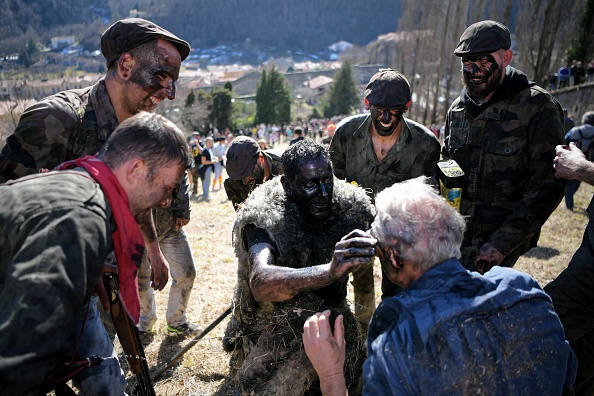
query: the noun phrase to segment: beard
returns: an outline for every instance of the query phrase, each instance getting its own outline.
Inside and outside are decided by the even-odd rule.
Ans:
[[[486,98],[498,89],[504,69],[498,66],[497,63],[493,63],[491,68],[481,70],[481,76],[477,76],[475,72],[469,72],[463,69],[462,80],[465,86],[468,96],[478,103],[484,103]]]

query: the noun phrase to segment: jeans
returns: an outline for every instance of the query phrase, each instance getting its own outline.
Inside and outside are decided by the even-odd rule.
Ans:
[[[81,322],[69,337],[69,342],[74,348],[78,345],[78,349],[74,349],[68,352],[84,358],[96,355],[107,359],[97,366],[86,369],[74,377],[74,384],[79,390],[81,395],[124,395],[126,386],[125,376],[121,368],[111,341],[106,332],[97,309],[98,296],[93,296],[85,307],[88,311],[86,319]],[[84,324],[84,329],[81,335],[81,330]]]
[[[566,184],[565,193],[565,204],[567,208],[567,209],[572,210],[574,209],[574,202],[573,197],[575,193],[578,189],[581,183],[580,181],[576,180],[568,180]]]
[[[170,267],[171,281],[166,314],[166,321],[169,326],[175,327],[187,322],[187,307],[196,274],[196,270],[189,243],[184,229],[169,231],[159,238],[159,245]],[[153,328],[157,320],[156,307],[154,292],[150,285],[150,275],[151,271],[150,264],[145,253],[139,271],[139,291],[141,307],[139,325],[139,331],[147,331]]]
[[[202,179],[203,197],[205,199],[209,199],[210,183],[211,183],[212,173],[212,166],[208,165],[205,174],[203,181]]]

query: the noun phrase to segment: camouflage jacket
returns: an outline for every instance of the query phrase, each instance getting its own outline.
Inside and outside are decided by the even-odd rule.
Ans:
[[[519,256],[535,246],[542,226],[561,200],[565,182],[554,177],[552,168],[556,145],[563,144],[563,114],[560,104],[547,92],[528,80],[526,76],[510,67],[504,82],[487,105],[477,106],[463,91],[461,97],[455,100],[449,110],[446,118],[444,147],[442,151],[444,158],[455,160],[465,172],[460,210],[463,215],[468,217],[467,228],[462,246],[462,263],[469,269],[479,247],[487,241],[507,256],[502,265],[512,266]]]
[[[41,169],[51,169],[63,162],[91,154],[95,154],[103,145],[111,133],[119,124],[105,87],[105,83],[102,78],[92,87],[61,92],[43,99],[25,110],[13,134],[8,137],[5,146],[0,154],[0,181],[19,178],[25,175],[36,173]]]
[[[119,124],[116,114],[107,92],[104,79],[100,79],[94,86],[81,89],[65,91],[45,98],[25,110],[13,134],[7,138],[6,144],[0,153],[0,182],[36,173],[41,169],[51,169],[65,161],[97,153],[112,132]],[[181,187],[180,192],[169,209],[159,209],[159,211],[169,211],[171,216],[189,219],[190,214],[189,194]],[[155,219],[157,230],[166,230],[172,220],[165,214]]]
[[[241,180],[234,180],[227,178],[224,182],[224,187],[228,198],[232,203],[235,210],[238,210],[240,204],[246,200],[250,192],[258,185],[244,185]],[[281,160],[281,153],[275,150],[264,150],[262,152],[266,161],[267,161],[270,171],[270,178],[284,173],[283,166]]]
[[[382,190],[398,182],[425,175],[435,180],[436,174],[436,165],[439,158],[439,143],[433,133],[420,124],[402,117],[403,127],[400,137],[382,161],[378,161],[373,148],[369,129],[371,125],[371,117],[367,114],[361,114],[344,119],[338,125],[329,149],[332,162],[335,170],[344,170],[348,182],[354,181],[367,190],[373,197]]]

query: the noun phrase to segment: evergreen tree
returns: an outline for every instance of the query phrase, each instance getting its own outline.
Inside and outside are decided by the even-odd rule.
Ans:
[[[232,128],[231,121],[233,110],[232,102],[233,98],[233,94],[230,90],[224,89],[215,89],[212,93],[212,105],[209,119],[210,119],[212,125],[220,131],[222,131],[228,128]]]
[[[351,66],[349,62],[346,60],[336,74],[334,82],[330,86],[326,102],[324,106],[323,111],[325,117],[331,117],[337,115],[349,115],[357,106],[359,102],[359,97],[353,77],[353,74]]]
[[[193,90],[191,90],[186,99],[185,103],[185,107],[192,107],[196,100],[196,98],[195,94]]]
[[[291,109],[290,111],[291,102],[289,89],[281,73],[274,68],[267,75],[264,70],[261,81],[256,92],[256,114],[254,120],[256,124],[261,123],[270,124],[275,123],[280,124],[290,122],[291,116]]]

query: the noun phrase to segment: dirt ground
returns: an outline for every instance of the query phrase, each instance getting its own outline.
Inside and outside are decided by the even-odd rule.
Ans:
[[[197,275],[188,312],[189,319],[204,327],[210,324],[230,306],[236,279],[236,260],[232,247],[232,230],[235,214],[222,188],[211,193],[210,202],[194,201],[192,209],[192,219],[186,229],[192,248],[197,270]],[[223,351],[221,341],[228,317],[200,340],[169,369],[160,376],[155,383],[156,395],[233,395],[233,389],[228,380],[228,354]],[[576,195],[574,212],[567,211],[562,202],[545,225],[538,247],[533,249],[520,259],[514,268],[532,274],[543,287],[565,268],[580,243],[587,219],[585,210],[594,192],[594,187],[582,184]],[[193,336],[169,336],[166,329],[165,314],[169,287],[157,294],[158,318],[155,338],[146,346],[145,351],[151,372],[155,372],[169,361],[186,345],[192,340]],[[380,304],[380,268],[376,259],[376,304]],[[136,381],[131,376],[128,383],[132,384]],[[353,301],[351,289],[348,300]]]

